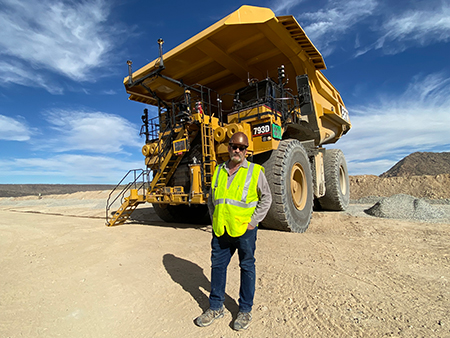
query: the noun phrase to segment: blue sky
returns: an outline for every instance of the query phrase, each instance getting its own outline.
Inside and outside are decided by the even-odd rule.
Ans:
[[[450,1],[358,0],[303,0],[238,2],[234,1],[116,1],[0,0],[0,172],[0,183],[117,183],[129,169],[144,167],[141,151],[144,140],[139,135],[143,105],[129,100],[122,83],[127,73],[126,61],[131,58],[135,70],[158,57],[157,38],[165,39],[164,50],[168,51],[245,4],[271,8],[278,15],[294,15],[324,57],[328,69],[323,72],[339,91],[349,111],[353,129],[332,147],[342,149],[346,156],[350,174],[381,174],[410,153],[417,151],[450,151]]]

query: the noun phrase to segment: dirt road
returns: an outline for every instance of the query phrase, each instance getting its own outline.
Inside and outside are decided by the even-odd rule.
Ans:
[[[136,223],[110,228],[104,226],[103,215],[101,194],[87,193],[83,195],[78,194],[61,197],[53,197],[27,204],[26,199],[4,199],[0,204],[0,253],[1,257],[0,294],[0,337],[275,337],[450,337],[450,287],[450,224],[434,224],[351,216],[345,213],[315,213],[309,229],[304,235],[258,229],[257,254],[257,287],[252,325],[246,332],[234,332],[231,327],[232,319],[236,316],[239,281],[238,261],[235,256],[229,270],[225,317],[206,328],[197,328],[192,321],[208,306],[211,228],[179,224],[171,225],[161,222],[149,206],[136,209]]]

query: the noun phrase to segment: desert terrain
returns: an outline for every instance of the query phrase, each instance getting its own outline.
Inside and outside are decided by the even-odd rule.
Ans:
[[[67,194],[0,198],[0,248],[1,262],[0,289],[0,337],[306,337],[450,337],[450,212],[448,202],[450,195],[450,175],[403,177],[351,176],[351,205],[346,212],[315,212],[307,233],[301,234],[259,229],[257,245],[257,285],[252,325],[244,332],[234,332],[230,326],[238,311],[239,274],[238,261],[235,256],[229,268],[225,317],[205,328],[195,326],[193,320],[208,307],[211,226],[165,223],[158,219],[150,205],[141,205],[127,224],[114,227],[105,227],[105,204],[109,191],[83,191]],[[442,217],[428,221],[373,217],[364,212],[381,196],[389,196],[400,193],[426,199],[442,212]]]

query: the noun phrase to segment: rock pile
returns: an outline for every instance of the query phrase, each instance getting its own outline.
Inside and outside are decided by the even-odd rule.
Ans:
[[[425,221],[442,218],[446,215],[441,209],[428,203],[423,199],[419,199],[409,195],[403,194],[399,194],[388,197],[382,199],[369,209],[363,210],[368,214],[375,217],[399,219],[405,219]]]

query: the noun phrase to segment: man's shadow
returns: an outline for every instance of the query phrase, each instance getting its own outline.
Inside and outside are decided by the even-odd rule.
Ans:
[[[196,264],[184,259],[177,257],[172,254],[167,254],[163,256],[163,263],[167,271],[173,280],[173,281],[177,283],[196,300],[203,312],[209,308],[209,299],[200,288],[202,288],[210,292],[210,282],[203,272],[202,268]],[[228,294],[225,294],[224,306],[232,313],[237,313],[239,307],[235,300],[231,298]]]

